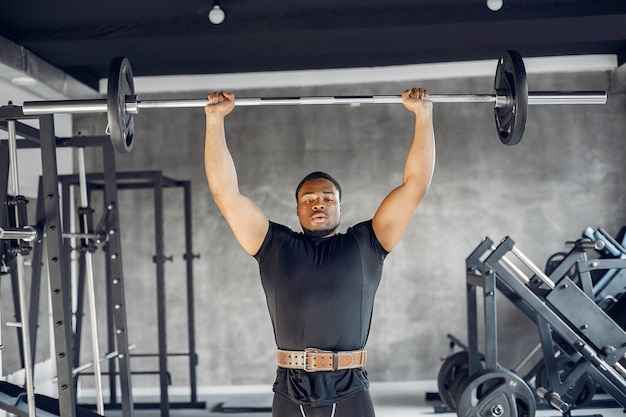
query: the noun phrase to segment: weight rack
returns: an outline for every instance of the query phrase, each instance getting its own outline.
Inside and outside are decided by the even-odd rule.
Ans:
[[[72,366],[75,354],[71,320],[72,315],[70,299],[69,262],[63,242],[64,226],[60,208],[59,184],[56,149],[62,147],[101,147],[104,165],[113,168],[105,173],[104,197],[107,207],[112,207],[108,219],[107,230],[115,233],[109,233],[108,244],[110,255],[107,259],[107,268],[118,278],[112,290],[112,301],[116,306],[114,317],[116,332],[117,357],[122,397],[122,416],[132,417],[134,413],[132,396],[126,316],[121,244],[117,211],[117,194],[114,150],[108,136],[59,138],[55,136],[53,115],[44,115],[36,117],[24,116],[20,107],[9,105],[0,107],[0,129],[7,130],[14,125],[17,135],[24,138],[16,141],[18,149],[40,149],[42,168],[42,196],[43,217],[36,222],[45,227],[48,271],[52,293],[51,300],[54,329],[55,359],[57,374],[58,400],[35,394],[35,401],[29,404],[26,411],[22,386],[11,385],[0,385],[0,392],[14,398],[10,404],[0,400],[0,407],[21,417],[33,415],[33,407],[37,406],[37,413],[50,413],[67,417],[76,417],[79,412],[85,412],[76,405],[76,389]],[[38,130],[19,122],[20,119],[38,119]],[[0,160],[6,160],[7,142],[3,139],[0,143]],[[31,322],[24,336],[35,332]],[[23,350],[25,356],[30,347],[24,343]],[[28,395],[33,386],[25,386]],[[3,181],[7,176],[2,173]]]
[[[131,375],[158,375],[159,383],[159,403],[134,403],[138,409],[160,408],[160,417],[168,417],[171,409],[206,408],[206,402],[198,401],[196,371],[198,360],[195,341],[195,322],[193,262],[200,256],[193,253],[192,242],[192,202],[191,181],[174,179],[163,175],[162,171],[153,170],[149,171],[117,171],[116,176],[118,193],[143,189],[152,190],[153,194],[155,256],[154,254],[156,295],[157,353],[131,353],[130,358],[157,358],[158,366],[157,371],[131,371]],[[185,252],[182,257],[185,263],[185,281],[180,287],[185,291],[187,327],[187,350],[183,352],[172,352],[168,350],[167,338],[166,291],[165,293],[166,278],[165,263],[169,261],[173,262],[173,256],[165,256],[164,247],[166,237],[164,213],[165,202],[164,193],[165,189],[176,189],[182,192],[182,226],[179,230],[185,235]],[[174,356],[188,358],[189,402],[171,402],[168,393],[171,380],[168,364],[168,358]],[[113,361],[109,369],[109,402],[105,405],[105,409],[115,409],[121,407],[116,398],[115,375],[115,365]],[[89,193],[104,190],[104,173],[91,173],[86,175]],[[75,174],[58,176],[64,197],[71,195],[70,188],[79,185],[79,176]],[[115,350],[113,314],[109,310],[108,317],[108,350]],[[111,282],[113,278],[107,269],[107,283]],[[111,289],[109,284],[106,293],[110,294]],[[62,206],[69,207],[69,201]],[[111,167],[105,167],[105,171]]]
[[[626,333],[595,303],[592,294],[590,271],[595,268],[626,268],[626,260],[620,259],[607,261],[602,264],[587,259],[586,250],[593,248],[596,242],[578,241],[575,247],[549,276],[545,274],[516,247],[514,240],[507,236],[497,247],[487,236],[466,259],[467,283],[467,314],[468,336],[466,373],[457,375],[461,381],[452,386],[457,414],[464,417],[478,413],[485,407],[501,407],[506,411],[507,404],[500,404],[496,398],[475,398],[476,389],[486,383],[490,376],[503,376],[508,385],[501,389],[503,396],[521,398],[525,406],[524,414],[533,417],[536,407],[528,392],[565,414],[569,412],[571,405],[563,400],[573,381],[586,373],[622,407],[626,407],[626,372],[620,362],[626,351]],[[533,393],[526,380],[511,372],[504,372],[498,361],[496,303],[496,290],[501,293],[538,326],[545,365],[551,380],[550,388],[537,387]],[[479,352],[479,327],[478,288],[482,288],[484,315],[484,353]],[[554,364],[557,357],[567,357],[575,365],[562,382]],[[574,268],[578,270],[579,285],[566,273]],[[519,415],[514,411],[510,415]]]

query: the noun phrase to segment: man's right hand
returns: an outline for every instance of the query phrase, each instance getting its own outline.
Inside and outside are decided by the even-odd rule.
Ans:
[[[430,111],[432,113],[432,102],[428,101],[428,91],[424,89],[420,88],[413,88],[403,92],[402,97],[403,105],[409,110],[416,114]]]
[[[234,94],[220,91],[208,95],[208,100],[211,104],[205,105],[205,112],[207,116],[214,115],[224,117],[230,113],[233,109],[235,105],[235,98]]]

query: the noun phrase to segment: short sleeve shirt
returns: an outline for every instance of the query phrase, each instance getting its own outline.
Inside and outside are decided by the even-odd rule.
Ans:
[[[288,350],[303,350],[307,348],[315,348],[332,351],[346,351],[364,348],[368,338],[372,317],[375,294],[381,279],[384,259],[388,253],[377,240],[370,220],[351,227],[345,233],[326,238],[318,238],[295,232],[284,226],[271,222],[268,232],[260,249],[254,257],[258,261],[261,279],[274,331],[275,340],[278,348]],[[363,369],[353,369],[331,372],[315,372],[278,368],[274,391],[297,403],[305,405],[323,406],[366,390],[368,386],[367,375]]]

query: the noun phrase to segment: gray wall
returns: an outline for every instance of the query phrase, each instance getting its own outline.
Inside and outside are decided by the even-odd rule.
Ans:
[[[447,332],[466,340],[464,259],[486,235],[497,241],[510,234],[522,250],[541,267],[552,253],[564,250],[564,241],[577,239],[585,226],[601,226],[614,235],[626,223],[624,175],[626,117],[626,97],[614,94],[606,106],[536,106],[529,109],[527,129],[521,144],[510,148],[499,143],[495,129],[491,104],[435,104],[437,163],[432,186],[402,243],[389,255],[378,293],[368,350],[369,372],[372,381],[435,379],[442,359],[449,353]],[[384,195],[401,182],[404,159],[412,134],[412,115],[400,105],[355,106],[317,106],[236,108],[227,120],[227,138],[238,169],[241,190],[257,202],[271,219],[298,229],[293,191],[300,178],[312,170],[326,170],[336,177],[344,188],[342,227],[371,217]],[[199,385],[266,384],[273,382],[275,346],[255,261],[239,248],[208,193],[203,168],[203,109],[170,110],[143,110],[136,118],[135,150],[117,158],[118,170],[162,170],[167,177],[193,180],[194,245],[201,258],[195,262],[198,367]],[[131,341],[138,345],[136,352],[156,352],[156,311],[154,305],[154,279],[151,192],[124,192],[120,194],[126,284]],[[174,254],[175,261],[166,265],[168,288],[168,346],[171,351],[185,350],[183,282],[184,277],[181,193],[166,192],[166,254]],[[511,367],[535,344],[535,329],[503,299],[499,316],[502,363]],[[301,89],[237,91],[238,97],[273,96],[398,94],[411,84],[390,83]],[[529,75],[530,90],[609,90],[608,72],[576,74]],[[489,78],[418,82],[434,93],[491,93],[493,80]],[[87,134],[101,134],[105,125],[103,116],[75,116],[75,130]],[[174,385],[185,385],[184,360],[170,360]],[[98,155],[90,155],[89,170],[100,171]],[[204,97],[205,90],[184,97]],[[138,379],[135,385],[155,383]]]

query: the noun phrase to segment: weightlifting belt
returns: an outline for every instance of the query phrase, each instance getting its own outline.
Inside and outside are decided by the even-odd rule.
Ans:
[[[278,362],[278,366],[282,368],[297,369],[304,370],[308,372],[331,371],[365,367],[367,354],[365,350],[347,351],[335,352],[322,350],[314,348],[308,348],[303,351],[297,351],[277,350]]]

